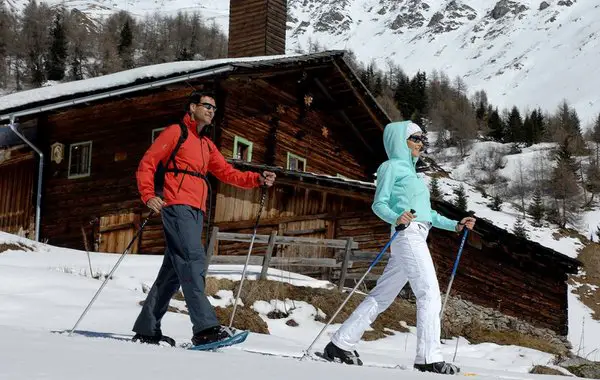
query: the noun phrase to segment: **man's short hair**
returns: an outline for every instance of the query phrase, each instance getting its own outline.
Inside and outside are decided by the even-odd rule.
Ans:
[[[192,104],[196,104],[200,103],[201,99],[204,97],[209,97],[213,99],[215,99],[215,97],[213,93],[209,91],[203,91],[199,90],[197,91],[193,91],[188,97],[188,99],[185,108],[185,112],[189,112],[189,106]]]

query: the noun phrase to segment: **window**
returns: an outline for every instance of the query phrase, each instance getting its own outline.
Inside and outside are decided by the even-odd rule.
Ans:
[[[90,175],[91,171],[91,166],[92,140],[87,142],[83,142],[72,144],[70,145],[69,156],[69,162],[68,177],[69,179],[76,178],[86,177]]]
[[[235,136],[234,140],[233,155],[233,159],[239,159],[247,162],[251,162],[252,157],[252,153],[253,143],[239,136]]]
[[[155,140],[166,127],[162,127],[164,128],[157,128],[152,130],[152,144]]]
[[[306,169],[306,159],[289,152],[288,151],[287,158],[287,169],[290,170],[300,171],[304,172]]]

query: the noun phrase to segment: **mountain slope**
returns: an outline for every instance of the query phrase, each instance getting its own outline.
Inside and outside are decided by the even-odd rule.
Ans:
[[[359,60],[367,63],[373,60],[384,70],[388,60],[400,65],[410,76],[420,70],[430,73],[434,70],[442,70],[452,78],[462,76],[470,91],[485,90],[491,102],[502,108],[516,105],[523,110],[539,107],[552,113],[563,99],[567,99],[577,110],[585,127],[600,111],[596,90],[600,85],[600,29],[597,21],[600,17],[600,3],[589,0],[288,0],[288,21],[287,48],[289,52],[309,50],[310,42],[318,41],[320,45],[330,49],[353,49]],[[167,0],[50,0],[50,4],[79,9],[93,19],[121,10],[126,10],[139,17],[155,12],[173,14],[180,10],[200,12],[208,23],[216,22],[224,31],[228,29],[229,2],[213,0],[183,1]],[[13,9],[18,10],[25,6],[27,0],[5,0]]]

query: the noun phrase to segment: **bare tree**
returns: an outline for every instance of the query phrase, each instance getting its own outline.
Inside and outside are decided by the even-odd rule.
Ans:
[[[506,164],[505,152],[500,148],[492,146],[482,151],[478,151],[473,158],[471,165],[476,169],[482,171],[486,177],[482,179],[484,184],[494,184],[499,181],[502,177],[498,174],[498,170],[504,168]]]
[[[392,121],[402,120],[402,115],[400,111],[397,107],[393,97],[393,93],[388,88],[381,94],[376,99],[379,104],[388,115]]]
[[[575,224],[579,221],[580,209],[579,198],[580,190],[577,184],[577,179],[569,165],[563,162],[559,161],[553,172],[552,179],[552,188],[555,201],[554,208],[554,222],[564,229],[567,223]]]
[[[531,185],[529,181],[527,181],[525,170],[523,168],[522,160],[519,160],[518,165],[517,173],[517,177],[513,181],[513,188],[512,190],[515,195],[517,195],[520,201],[520,205],[519,207],[523,215],[523,218],[526,218],[526,214],[525,199],[528,198],[531,189]]]

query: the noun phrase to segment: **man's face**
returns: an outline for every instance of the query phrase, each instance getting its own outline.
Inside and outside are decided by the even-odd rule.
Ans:
[[[198,126],[203,126],[211,124],[216,110],[216,105],[215,100],[211,97],[205,96],[200,99],[200,103],[196,104],[190,104],[190,110],[193,116],[194,120],[198,122]]]

